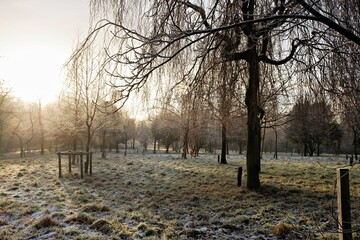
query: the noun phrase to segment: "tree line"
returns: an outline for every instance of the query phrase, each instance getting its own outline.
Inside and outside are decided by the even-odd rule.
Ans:
[[[18,151],[20,157],[24,157],[27,153],[35,151],[42,153],[49,152],[53,153],[62,150],[85,151],[101,151],[106,158],[106,151],[120,152],[126,155],[127,149],[135,149],[139,152],[157,153],[161,148],[161,152],[174,152],[180,154],[187,159],[192,148],[197,156],[200,150],[204,153],[228,155],[230,153],[242,154],[246,152],[246,139],[247,133],[245,107],[240,105],[228,119],[225,151],[222,151],[224,142],[222,128],[222,120],[217,113],[216,107],[206,99],[192,98],[196,96],[177,94],[170,94],[166,102],[160,102],[158,107],[147,119],[139,121],[132,117],[124,110],[119,110],[107,101],[88,101],[80,96],[67,85],[58,101],[44,106],[40,103],[26,103],[11,96],[11,92],[3,84],[1,98],[1,153]],[[313,92],[306,95],[300,95],[288,109],[282,113],[277,113],[277,126],[272,117],[264,118],[261,125],[264,137],[262,141],[262,152],[273,152],[276,158],[278,152],[296,153],[305,156],[319,155],[323,152],[334,154],[346,153],[356,155],[356,148],[360,142],[352,125],[353,121],[352,115],[348,117],[341,109],[335,109],[329,96],[314,97]],[[93,98],[92,94],[86,96]]]

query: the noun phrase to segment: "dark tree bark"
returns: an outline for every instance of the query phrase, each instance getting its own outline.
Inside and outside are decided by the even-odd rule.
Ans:
[[[183,159],[187,159],[188,148],[189,142],[188,143],[189,129],[187,128],[185,128],[183,139],[182,153],[182,157]]]
[[[153,152],[155,155],[156,151],[156,146],[157,140],[158,139],[154,138],[154,145]]]
[[[189,112],[191,99],[191,95],[192,94],[188,93],[183,100],[182,104],[183,104],[182,110],[184,110],[183,117],[184,118],[185,118],[183,130],[183,136],[182,155],[182,159],[187,159],[187,155],[189,146],[189,142],[190,124],[190,116]]]
[[[354,125],[352,128],[353,132],[353,138],[354,152],[355,160],[358,160],[357,153],[357,129]]]
[[[76,134],[73,138],[73,143],[72,150],[75,152],[77,149],[77,139]],[[76,156],[74,154],[72,157],[72,163],[75,164],[75,160]]]
[[[86,152],[90,152],[91,136],[91,126],[87,121],[86,126],[86,139],[85,150]],[[88,155],[86,155],[85,166],[85,173],[88,173],[88,171],[90,160],[90,156]]]
[[[227,127],[225,123],[223,121],[222,124],[222,143],[221,156],[220,163],[223,164],[227,164],[226,156],[227,150],[227,136],[226,138]]]
[[[120,141],[116,140],[116,144],[115,149],[116,147],[116,153],[119,153],[119,142]]]
[[[275,137],[275,149],[274,158],[277,159],[278,159],[278,132],[276,128],[277,127],[272,128],[274,129]]]
[[[106,156],[106,152],[105,148],[106,144],[105,146],[106,142],[106,130],[103,130],[102,133],[102,146],[101,148],[102,152],[102,156],[101,154],[102,158],[104,158],[105,160]]]
[[[308,153],[308,149],[306,141],[303,146],[304,146],[304,148],[303,155],[306,156],[307,156]]]
[[[247,150],[247,159],[246,163],[247,167],[247,189],[256,189],[260,188],[260,162],[261,140],[261,120],[264,114],[263,110],[259,106],[258,100],[259,98],[259,93],[260,73],[258,57],[257,56],[256,43],[253,39],[249,38],[248,46],[250,47],[249,52],[249,58],[248,62],[249,66],[249,83],[248,87],[246,91],[246,103],[248,115],[248,120],[247,124],[248,130],[248,134],[247,141],[248,145]]]
[[[127,156],[128,140],[128,136],[126,132],[125,135],[125,149],[124,156]]]
[[[239,155],[243,154],[242,153],[243,147],[242,140],[239,140],[238,144],[239,148]]]

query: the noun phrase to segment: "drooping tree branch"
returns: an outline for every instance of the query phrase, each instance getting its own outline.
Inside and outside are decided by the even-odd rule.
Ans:
[[[277,60],[271,59],[265,54],[263,54],[259,56],[259,60],[265,63],[272,64],[270,65],[275,65],[277,66],[282,65],[293,59],[294,56],[298,47],[306,41],[301,41],[297,39],[295,39],[292,43],[292,47],[290,52],[289,55],[284,58],[280,60]],[[298,43],[295,43],[296,42]]]
[[[340,25],[331,19],[325,16],[318,11],[310,5],[304,0],[296,0],[304,9],[313,15],[316,19],[316,21],[320,22],[324,24],[330,28],[334,30],[345,37],[349,40],[357,44],[358,45],[360,45],[360,36],[359,36],[355,34],[351,31]]]

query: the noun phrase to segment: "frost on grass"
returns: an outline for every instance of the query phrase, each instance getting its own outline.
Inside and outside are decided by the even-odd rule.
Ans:
[[[57,169],[57,156],[55,155],[22,159],[0,160],[1,169],[0,174],[0,239],[156,239],[307,239],[330,239],[337,227],[332,214],[337,210],[332,207],[336,198],[333,193],[336,168],[346,164],[346,159],[291,159],[283,157],[279,160],[272,160],[264,157],[261,175],[262,189],[255,192],[237,187],[237,167],[246,165],[243,156],[230,156],[227,165],[218,165],[216,156],[203,156],[199,158],[183,160],[175,155],[146,155],[125,157],[109,153],[107,160],[94,157],[93,175],[81,179],[74,175],[65,174],[67,170],[64,166],[64,178],[59,179]],[[360,193],[357,181],[351,181],[353,215],[355,224],[360,221]],[[351,174],[354,179],[359,179],[359,168],[353,168]],[[244,168],[243,185],[246,185],[246,172]],[[75,173],[78,169],[76,163],[73,167]]]
[[[90,229],[94,229],[99,231],[105,234],[111,234],[113,231],[113,229],[111,225],[107,220],[103,219],[98,219],[90,225]]]
[[[80,212],[81,213],[74,214],[65,219],[65,223],[70,223],[91,224],[96,220],[93,217],[88,214]]]
[[[110,209],[106,206],[102,204],[88,204],[84,205],[81,209],[81,211],[86,212],[108,212]]]
[[[45,215],[36,221],[33,225],[33,227],[38,229],[43,228],[57,226],[59,225],[59,222],[55,220],[50,216],[52,215]]]
[[[0,219],[0,227],[3,226],[9,225],[9,223],[7,219]]]

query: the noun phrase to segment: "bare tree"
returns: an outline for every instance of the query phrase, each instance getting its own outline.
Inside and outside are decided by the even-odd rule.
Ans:
[[[38,117],[40,132],[40,151],[41,155],[43,155],[45,151],[44,149],[45,147],[45,131],[43,121],[42,107],[41,102],[39,99],[38,108]]]
[[[307,157],[308,153],[311,157],[315,153],[320,156],[320,146],[332,140],[334,136],[333,135],[336,125],[333,113],[331,107],[324,98],[317,98],[306,96],[300,98],[294,106],[290,114],[291,120],[288,125],[287,132],[288,138],[294,143],[303,145],[303,155]]]
[[[164,109],[157,115],[159,123],[160,141],[165,147],[166,151],[166,153],[169,153],[170,146],[175,144],[174,143],[178,141],[179,141],[180,137],[179,125],[177,124],[176,123],[177,116],[170,111]]]
[[[160,121],[157,116],[156,116],[152,118],[150,122],[150,130],[152,135],[153,141],[153,153],[156,153],[157,151],[157,144],[159,144],[159,141],[161,137],[160,126]]]
[[[146,121],[140,121],[138,124],[138,137],[137,135],[138,140],[142,146],[144,151],[147,151],[148,143],[149,145],[149,140],[151,136],[150,128],[148,122]]]
[[[9,121],[13,115],[15,110],[12,105],[13,99],[10,89],[7,88],[3,82],[0,82],[0,151],[3,151],[4,147],[3,145],[3,141],[5,137],[9,125]]]
[[[63,102],[66,103],[64,112],[68,114],[67,120],[68,122],[71,118],[73,122],[71,129],[69,129],[74,137],[74,150],[76,150],[76,140],[81,136],[85,136],[85,150],[90,152],[92,139],[94,135],[100,128],[104,128],[107,122],[108,108],[109,104],[106,100],[110,89],[106,87],[101,69],[103,62],[103,56],[93,48],[87,48],[87,49],[67,63],[68,73],[67,85],[62,94]]]
[[[20,155],[20,157],[25,157],[26,155],[26,150],[28,150],[30,146],[30,143],[34,137],[34,133],[35,129],[33,115],[35,113],[32,104],[28,105],[20,101],[15,103],[17,108],[17,110],[14,115],[14,119],[13,117],[12,122],[11,132],[18,140]]]
[[[265,113],[260,104],[259,88],[261,76],[260,69],[262,64],[282,65],[293,59],[301,45],[315,46],[320,35],[313,34],[316,26],[312,23],[317,22],[344,36],[351,41],[360,44],[359,32],[355,29],[347,27],[341,20],[342,16],[329,14],[323,3],[328,1],[308,1],[304,0],[288,1],[284,0],[276,1],[266,1],[259,3],[253,0],[241,1],[192,1],[131,1],[119,0],[103,1],[92,1],[92,9],[94,14],[106,20],[97,23],[81,48],[85,49],[91,43],[101,30],[105,30],[105,35],[108,58],[107,72],[118,79],[113,85],[118,87],[123,94],[119,101],[125,102],[132,91],[141,88],[153,79],[168,73],[177,66],[181,57],[185,55],[191,60],[184,74],[196,78],[198,71],[204,64],[209,53],[215,51],[219,52],[219,61],[240,61],[246,63],[248,70],[248,77],[245,101],[248,113],[247,189],[259,189],[261,126],[261,121]],[[280,51],[272,51],[275,44]]]
[[[228,132],[231,118],[235,115],[235,103],[238,99],[236,97],[237,86],[239,75],[245,68],[240,68],[239,64],[235,63],[227,62],[223,62],[220,64],[214,65],[215,60],[211,62],[210,71],[206,68],[201,70],[205,72],[202,77],[211,79],[208,83],[200,85],[205,93],[200,95],[204,95],[205,98],[210,110],[219,123],[221,131],[221,153],[220,164],[227,164],[226,156],[228,148]]]
[[[128,148],[128,144],[131,139],[132,144],[132,148],[135,149],[135,144],[136,130],[136,126],[135,119],[129,117],[127,113],[123,113],[123,128],[121,132],[122,136],[123,142],[125,145],[125,150],[124,155],[126,156]]]

